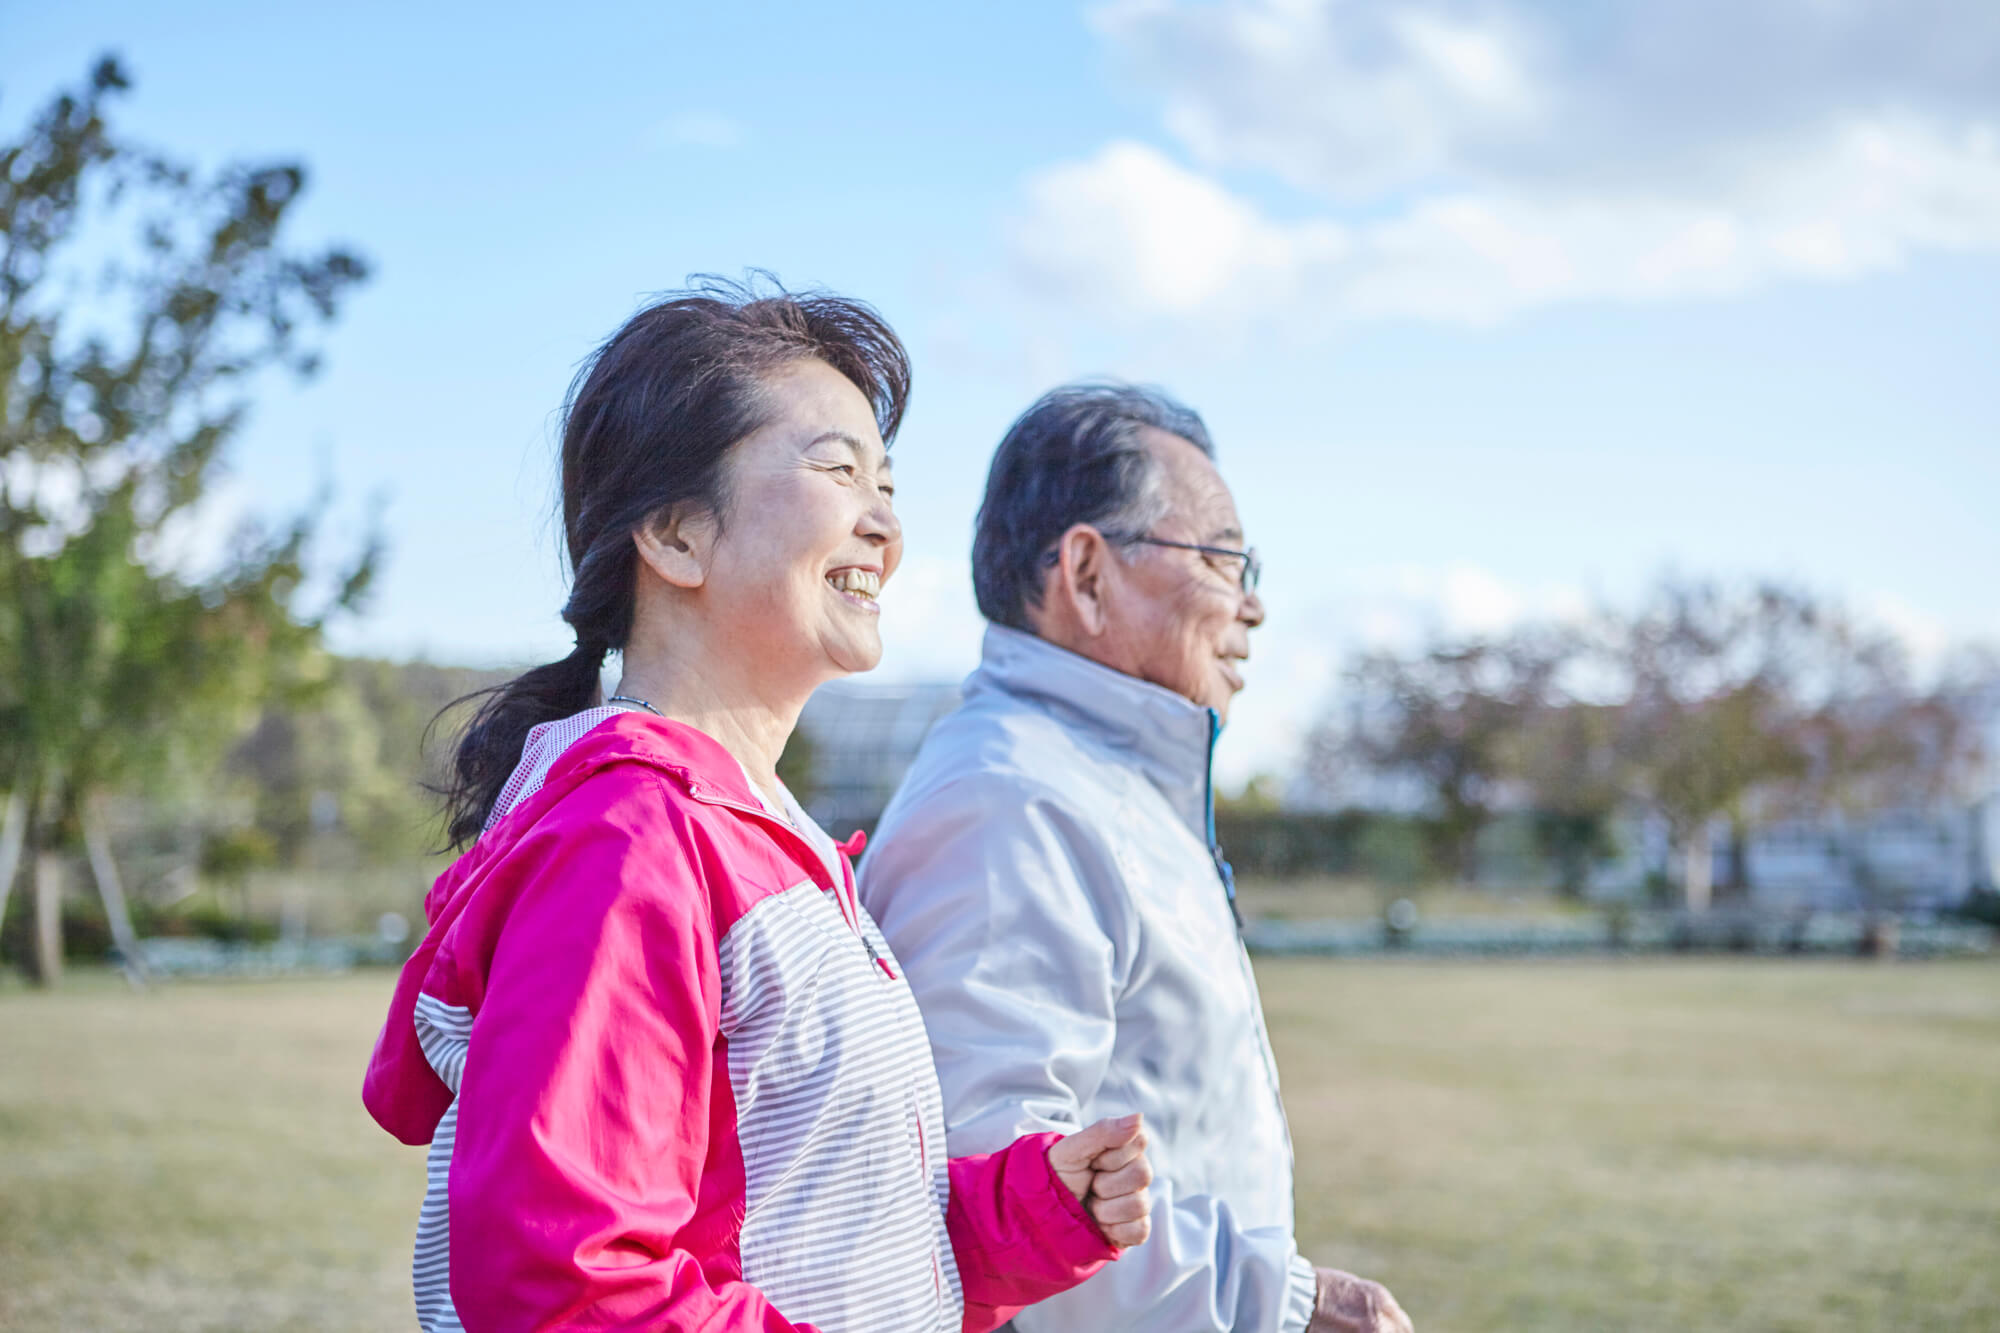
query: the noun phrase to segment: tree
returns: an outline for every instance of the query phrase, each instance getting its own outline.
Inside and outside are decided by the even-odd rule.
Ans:
[[[309,377],[318,365],[306,333],[332,319],[366,266],[345,248],[297,255],[279,242],[307,179],[299,163],[234,164],[208,176],[111,133],[104,110],[130,83],[115,58],[103,58],[80,90],[56,96],[0,154],[0,579],[0,760],[23,856],[35,866],[38,974],[47,982],[58,974],[61,855],[85,844],[121,950],[137,958],[96,807],[104,791],[205,766],[272,691],[311,684],[298,673],[328,616],[357,607],[377,562],[373,541],[338,573],[320,605],[305,606],[310,547],[323,501],[275,529],[243,528],[217,570],[189,571],[169,559],[169,535],[196,516],[226,447],[245,421],[249,389],[267,368]],[[0,862],[0,911],[17,867]]]
[[[1805,765],[1783,798],[1788,809],[1829,817],[1833,836],[1869,912],[1885,909],[1894,886],[1884,882],[1862,835],[1862,817],[1884,811],[1915,809],[1947,797],[1973,801],[1986,774],[1986,744],[1995,698],[2000,696],[2000,666],[1981,655],[1968,655],[1947,666],[1931,689],[1916,686],[1902,645],[1887,637],[1855,631],[1843,625],[1816,695],[1798,723]]]
[[[1538,852],[1555,868],[1558,888],[1565,897],[1582,898],[1593,866],[1616,854],[1612,823],[1626,799],[1626,775],[1616,748],[1618,711],[1610,705],[1566,696],[1545,700],[1524,712],[1508,752],[1507,768],[1528,797],[1530,823]]]
[[[1620,742],[1642,800],[1664,815],[1683,856],[1686,906],[1699,912],[1709,904],[1713,868],[1712,827],[1725,821],[1736,849],[1735,888],[1749,888],[1739,852],[1758,823],[1781,813],[1832,818],[1863,894],[1873,895],[1857,822],[1860,815],[1922,805],[1962,784],[1978,760],[1979,727],[1960,703],[1968,693],[1948,681],[1929,691],[1916,687],[1901,643],[1802,590],[1769,583],[1733,590],[1714,583],[1667,581],[1624,630],[1621,657],[1630,693],[1621,710]]]
[[[1309,765],[1322,787],[1339,787],[1345,774],[1359,770],[1413,787],[1429,810],[1436,862],[1467,883],[1476,879],[1475,844],[1508,777],[1510,748],[1526,713],[1544,697],[1559,663],[1539,636],[1523,635],[1500,641],[1441,642],[1408,656],[1380,651],[1363,655],[1345,674],[1346,708],[1317,727],[1308,740]]]
[[[1740,834],[1755,820],[1754,798],[1804,774],[1806,759],[1801,732],[1804,678],[1839,628],[1813,599],[1803,592],[1768,583],[1737,594],[1716,583],[1666,580],[1622,630],[1619,654],[1627,692],[1619,717],[1619,747],[1634,777],[1635,794],[1664,818],[1682,857],[1685,906],[1695,912],[1708,908],[1713,890],[1712,825],[1722,817]]]
[[[507,681],[515,672],[329,656],[323,664],[325,687],[303,705],[291,699],[274,701],[231,750],[222,770],[247,796],[249,823],[272,847],[272,864],[298,864],[314,834],[337,831],[345,858],[374,865],[404,861],[434,849],[441,834],[434,807],[417,797],[440,784],[448,771],[446,746],[433,746],[427,756],[422,741],[432,720],[454,700]],[[215,833],[226,841],[241,832],[232,828]],[[331,803],[332,827],[325,825]]]

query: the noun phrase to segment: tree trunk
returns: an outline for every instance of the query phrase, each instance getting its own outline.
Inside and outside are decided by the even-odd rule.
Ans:
[[[1749,834],[1742,821],[1731,819],[1727,852],[1727,887],[1732,900],[1747,904],[1753,887],[1750,880],[1748,848]]]
[[[40,986],[53,987],[61,981],[63,958],[61,907],[63,887],[62,859],[57,852],[37,848],[33,862],[33,877],[35,920],[32,955],[33,980]]]
[[[1713,858],[1711,835],[1706,821],[1700,821],[1689,831],[1684,851],[1685,862],[1684,873],[1685,903],[1689,913],[1703,913],[1709,908],[1712,896]]]
[[[5,808],[4,822],[0,822],[0,923],[4,923],[10,891],[17,874],[26,831],[28,803],[21,785],[17,784],[8,796]]]
[[[86,851],[114,942],[119,951],[122,969],[133,987],[143,987],[148,977],[111,849],[99,804],[94,798],[84,801],[81,812]]]

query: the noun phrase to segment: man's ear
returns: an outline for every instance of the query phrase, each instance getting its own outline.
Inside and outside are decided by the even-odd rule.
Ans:
[[[707,511],[685,506],[676,507],[651,517],[634,532],[633,541],[641,562],[663,581],[671,586],[692,590],[704,584],[717,533],[716,521]]]
[[[1108,599],[1113,551],[1105,536],[1092,525],[1079,523],[1064,532],[1056,545],[1057,563],[1052,571],[1045,602],[1051,598],[1058,601],[1076,629],[1087,637],[1095,638],[1109,628]]]

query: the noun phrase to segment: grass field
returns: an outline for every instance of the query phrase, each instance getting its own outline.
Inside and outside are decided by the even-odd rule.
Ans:
[[[2000,1329],[2000,966],[1648,962],[1568,965],[1283,962],[1259,965],[1298,1145],[1300,1229],[1308,1254],[1389,1281],[1424,1332]],[[390,982],[373,974],[315,982],[185,985],[142,997],[89,974],[54,996],[0,989],[0,1324],[7,1329],[369,1329],[410,1327],[405,1255],[423,1179],[420,1151],[395,1146],[359,1109],[358,1079]]]
[[[1398,896],[1412,899],[1424,920],[1446,920],[1466,917],[1559,920],[1600,915],[1601,909],[1560,898],[1548,890],[1516,891],[1443,883],[1392,889],[1368,879],[1351,876],[1308,875],[1277,879],[1246,875],[1237,879],[1238,903],[1246,916],[1306,921],[1337,919],[1381,921],[1386,904]]]

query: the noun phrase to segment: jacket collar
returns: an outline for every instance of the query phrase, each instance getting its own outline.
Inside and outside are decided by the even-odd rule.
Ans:
[[[706,803],[741,807],[762,814],[764,805],[750,789],[741,765],[721,743],[694,727],[636,709],[613,714],[567,747],[551,766],[546,784],[556,785],[558,777],[578,769],[587,771],[618,762],[641,762],[669,775],[695,799]]]
[[[1035,705],[1104,744],[1129,755],[1138,771],[1166,798],[1196,836],[1213,843],[1211,770],[1213,746],[1221,725],[1214,711],[1167,689],[1122,673],[1019,630],[989,623],[985,634],[981,664],[965,684],[968,699],[987,688]]]
[[[637,762],[651,766],[677,782],[693,800],[746,813],[769,827],[817,880],[825,873],[824,863],[801,833],[770,813],[761,798],[751,789],[742,764],[716,739],[686,724],[635,709],[613,714],[566,748],[551,766],[543,787],[554,788],[612,763]],[[859,829],[848,840],[834,844],[846,857],[858,856],[867,839]]]

